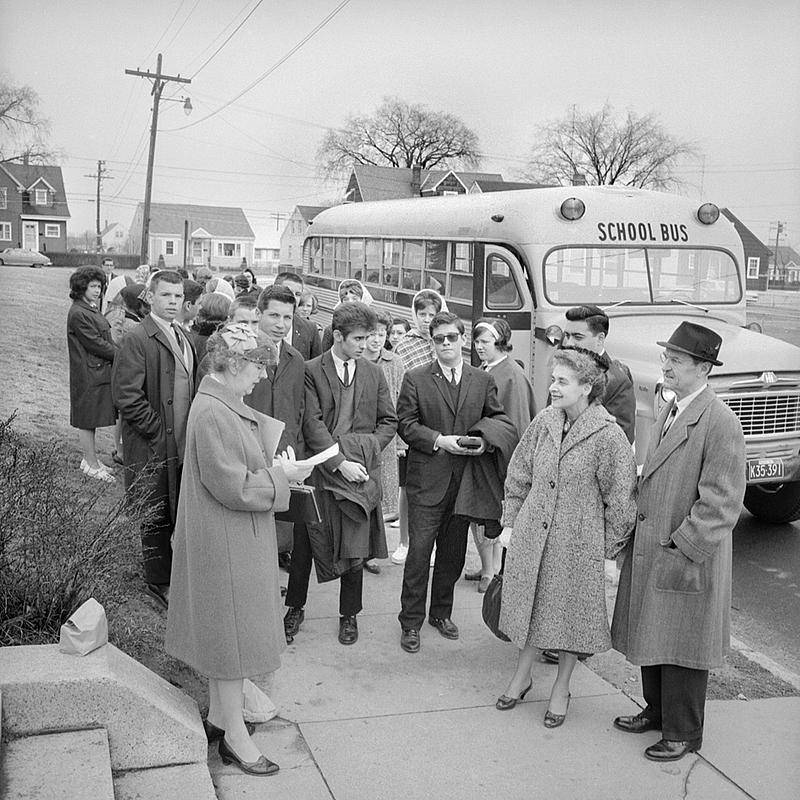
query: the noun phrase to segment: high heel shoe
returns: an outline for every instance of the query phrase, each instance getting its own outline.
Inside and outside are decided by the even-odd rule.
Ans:
[[[207,718],[201,719],[209,743],[219,740],[224,736],[225,730],[213,724]],[[255,731],[255,725],[246,721],[245,726],[248,733],[251,736]]]
[[[219,754],[224,764],[234,764],[245,773],[258,776],[269,776],[279,772],[279,766],[275,763],[271,761],[263,754],[254,762],[245,762],[239,757],[227,743],[224,736],[219,740]]]
[[[564,714],[555,714],[551,712],[549,707],[545,714],[543,721],[545,727],[550,728],[555,728],[561,726],[565,721],[567,714],[571,697],[569,693],[567,700],[567,706]]]
[[[496,702],[496,709],[502,711],[511,710],[516,706],[518,702],[521,702],[532,687],[532,678],[531,681],[525,689],[520,694],[517,698],[510,697],[504,694],[500,696]]]

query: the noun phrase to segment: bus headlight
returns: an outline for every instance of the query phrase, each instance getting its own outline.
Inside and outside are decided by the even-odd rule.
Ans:
[[[554,324],[549,326],[545,331],[545,336],[552,346],[556,346],[563,340],[563,330],[559,326]]]
[[[565,219],[571,221],[579,220],[585,214],[585,204],[579,198],[571,197],[562,202],[560,209],[561,216]]]
[[[697,217],[700,222],[707,225],[711,225],[717,221],[719,217],[719,209],[714,203],[705,203],[698,208],[697,213]]]

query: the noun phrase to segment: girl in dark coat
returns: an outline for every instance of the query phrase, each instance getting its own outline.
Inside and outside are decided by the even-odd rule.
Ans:
[[[115,425],[115,412],[111,396],[111,367],[117,347],[112,342],[110,324],[100,311],[100,300],[104,292],[106,280],[102,270],[92,265],[78,268],[70,277],[70,297],[74,300],[67,316],[67,338],[70,368],[70,424],[79,430],[79,438],[83,455],[81,470],[89,476],[112,484],[116,480],[96,457],[95,428]]]

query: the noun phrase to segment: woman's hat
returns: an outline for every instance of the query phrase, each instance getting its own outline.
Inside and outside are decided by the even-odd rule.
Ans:
[[[721,337],[715,332],[703,326],[684,320],[671,335],[668,341],[657,341],[658,345],[684,353],[717,366],[722,366],[722,362],[717,359],[722,341]]]

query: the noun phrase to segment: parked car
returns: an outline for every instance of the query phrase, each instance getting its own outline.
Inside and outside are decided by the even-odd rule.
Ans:
[[[44,255],[35,251],[23,248],[6,248],[0,252],[0,266],[4,265],[9,266],[25,266],[34,267],[51,266],[51,261]]]

